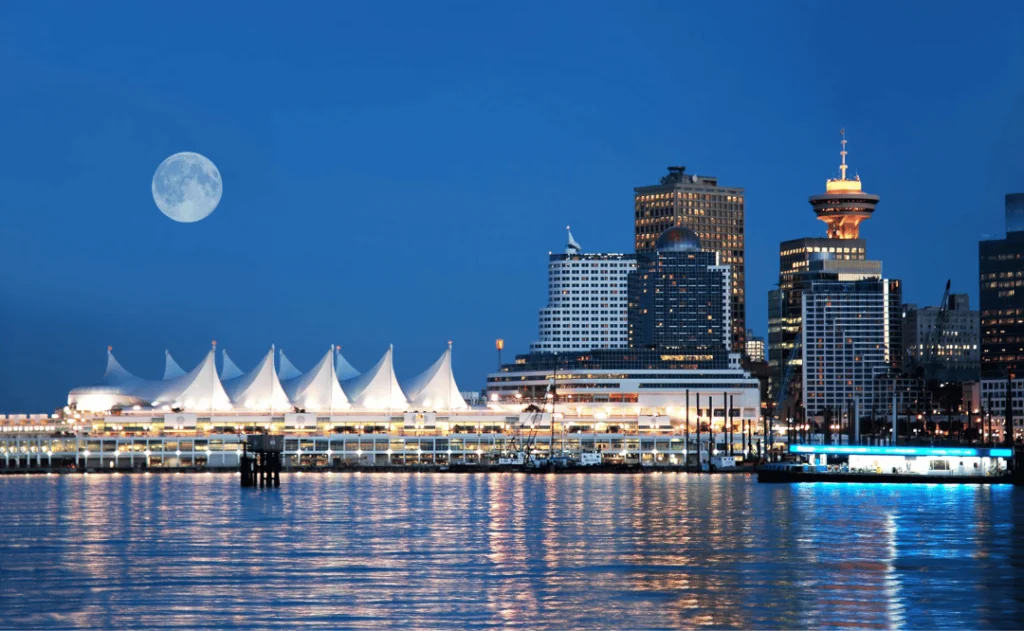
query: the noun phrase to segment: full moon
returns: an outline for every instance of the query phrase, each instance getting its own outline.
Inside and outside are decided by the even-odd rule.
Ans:
[[[174,221],[185,223],[197,222],[208,216],[215,210],[222,196],[222,182],[220,173],[214,164],[207,158],[195,152],[182,152],[170,156],[161,163],[154,174],[152,182],[152,193],[154,201],[161,212]]]

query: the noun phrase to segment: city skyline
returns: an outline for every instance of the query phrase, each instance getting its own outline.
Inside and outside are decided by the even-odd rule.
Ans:
[[[113,58],[151,44],[137,32],[118,33],[103,11],[69,10],[48,24],[13,7],[4,25],[3,51],[26,60],[3,89],[13,109],[0,128],[10,149],[3,171],[10,272],[0,283],[0,326],[14,333],[0,354],[0,408],[11,412],[47,410],[60,404],[65,392],[100,372],[107,344],[140,373],[159,375],[166,347],[185,365],[195,365],[215,338],[242,367],[253,366],[273,341],[306,371],[329,343],[340,344],[356,368],[366,371],[390,342],[404,354],[398,365],[428,366],[439,344],[453,338],[463,389],[479,388],[494,363],[494,338],[504,338],[509,356],[526,351],[537,335],[535,314],[544,304],[546,252],[561,250],[566,223],[589,252],[633,252],[633,190],[675,163],[744,189],[746,217],[746,328],[767,337],[765,295],[777,278],[778,243],[825,233],[805,200],[839,172],[839,128],[847,128],[849,164],[883,200],[879,215],[861,227],[874,259],[885,261],[885,277],[902,279],[905,302],[936,306],[946,278],[953,278],[953,291],[978,298],[976,243],[986,235],[1002,238],[1003,195],[1024,189],[1011,152],[1021,138],[1020,58],[1012,54],[1011,20],[996,21],[943,8],[924,14],[895,6],[886,25],[862,15],[843,15],[850,27],[875,34],[877,48],[859,53],[856,73],[872,81],[874,96],[844,90],[845,75],[805,54],[818,48],[799,34],[833,23],[840,9],[818,8],[785,20],[752,3],[730,33],[746,43],[737,50],[704,34],[652,44],[644,14],[599,7],[580,24],[606,43],[623,40],[603,53],[558,30],[580,16],[555,13],[550,29],[536,32],[540,56],[511,60],[487,54],[482,34],[455,38],[420,61],[389,55],[348,76],[344,91],[317,81],[325,67],[298,68],[309,53],[323,53],[325,66],[374,44],[356,34],[335,49],[313,50],[298,37],[296,15],[282,15],[281,59],[214,56],[225,72],[214,78],[184,70],[209,52],[201,46],[179,66],[150,67],[142,55],[111,71]],[[168,226],[147,197],[152,172],[165,156],[184,150],[202,151],[218,164],[225,181],[222,206],[199,226]],[[885,62],[892,47],[921,45],[920,71],[910,76]],[[511,41],[536,23],[528,6],[487,36]],[[675,78],[666,103],[635,100],[636,85],[656,85],[664,73]],[[942,80],[957,68],[972,68],[959,92],[986,95],[981,105],[947,91]],[[416,22],[429,17],[410,12],[395,23],[396,37],[426,42]],[[920,196],[936,181],[971,184],[972,196]],[[964,27],[969,34],[936,49],[924,33]],[[716,88],[721,99],[686,90],[693,75]],[[66,86],[40,77],[47,73],[82,85],[65,108]],[[384,18],[370,11],[335,16],[347,24]],[[409,90],[396,91],[380,78],[400,70]],[[789,46],[763,50],[773,25]],[[178,29],[207,42],[205,26],[180,23]],[[89,55],[76,55],[84,34],[99,42]],[[487,8],[449,28],[487,21]],[[715,61],[678,68],[679,56]],[[234,44],[249,53],[255,39],[242,34]],[[256,68],[268,69],[263,88],[255,89]],[[539,63],[549,57],[563,60],[557,69]],[[763,90],[774,99],[749,99]],[[832,89],[834,98],[810,98]],[[289,97],[268,95],[268,85]]]

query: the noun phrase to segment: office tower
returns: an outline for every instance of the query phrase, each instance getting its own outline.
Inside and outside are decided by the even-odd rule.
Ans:
[[[983,379],[996,379],[1005,378],[1009,370],[1024,367],[1024,193],[1005,195],[1006,238],[1002,239],[979,241],[979,255],[981,331],[981,371]]]
[[[753,330],[747,329],[745,337],[746,355],[751,361],[758,362],[763,362],[765,359],[765,343],[762,337],[755,336]]]
[[[718,253],[720,263],[731,267],[731,307],[732,321],[730,335],[731,350],[740,353],[744,352],[745,318],[745,253],[744,222],[744,189],[719,186],[717,177],[687,174],[683,166],[672,166],[657,185],[635,187],[635,246],[637,254],[654,252],[657,238],[667,229],[680,224],[696,233],[704,249]]]
[[[718,252],[702,250],[699,238],[693,231],[683,226],[675,226],[664,231],[657,239],[654,251],[637,254],[637,269],[629,275],[628,304],[629,344],[632,348],[702,352],[730,349],[731,345],[731,289],[729,265],[720,265]]]
[[[569,231],[567,247],[563,253],[549,255],[548,272],[548,304],[539,312],[539,339],[530,345],[531,352],[550,352],[616,348],[625,348],[628,344],[627,311],[627,280],[629,272],[636,268],[635,256],[631,254],[612,254],[584,253]]]
[[[866,279],[857,281],[814,280],[802,295],[802,329],[801,340],[803,360],[802,387],[803,404],[808,417],[824,415],[827,409],[837,414],[847,409],[850,403],[856,401],[862,411],[875,403],[876,388],[880,386],[879,379],[889,373],[900,352],[899,337],[891,331],[899,325],[901,291],[899,282],[882,279]]]
[[[1019,437],[1024,429],[1024,332],[1024,192],[1005,195],[1005,213],[1006,235],[1004,239],[979,241],[979,274],[981,325],[981,381],[980,402],[982,411],[1002,423],[1006,417],[1006,394],[1008,384],[1012,383],[1011,407],[1013,411],[1013,435]]]
[[[926,379],[937,379],[941,381],[964,381],[977,379],[980,367],[980,311],[970,309],[968,294],[950,294],[945,310],[940,307],[919,307],[915,304],[903,305],[903,327],[906,356],[912,370],[918,368]]]

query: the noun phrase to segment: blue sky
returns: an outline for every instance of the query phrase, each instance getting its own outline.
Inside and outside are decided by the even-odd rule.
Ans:
[[[670,163],[747,189],[748,323],[765,334],[767,293],[777,278],[779,241],[823,233],[806,200],[837,172],[839,128],[847,128],[851,167],[883,201],[860,232],[889,277],[904,279],[907,301],[935,304],[947,278],[977,301],[977,240],[1002,233],[1002,196],[1024,188],[1019,149],[1024,133],[1024,6],[1019,3],[554,3],[60,3],[8,1],[0,4],[0,142],[0,181],[5,271],[0,277],[0,412],[47,411],[62,404],[68,389],[100,378],[106,345],[136,374],[159,376],[165,347],[190,368],[215,339],[246,369],[274,342],[305,370],[334,342],[360,368],[370,367],[392,342],[400,378],[424,369],[454,339],[456,374],[463,389],[477,389],[495,362],[493,339],[505,337],[507,355],[526,351],[546,296],[546,253],[564,247],[566,223],[587,251],[632,250],[632,187],[656,182]],[[179,151],[199,151],[218,164],[225,192],[218,211],[198,224],[174,224],[157,210],[150,195],[151,174],[166,156]]]

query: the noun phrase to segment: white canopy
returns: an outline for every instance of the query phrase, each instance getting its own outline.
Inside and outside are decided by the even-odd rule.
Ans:
[[[279,357],[280,359],[278,373],[279,379],[282,381],[294,379],[302,374],[286,357],[282,348],[279,352]]]
[[[338,380],[343,381],[354,379],[362,374],[350,364],[341,353],[341,347],[337,345],[335,356],[335,370]]]
[[[163,379],[167,380],[185,375],[185,373],[172,357],[169,351],[165,349],[165,367]]]
[[[222,351],[222,366],[220,376],[222,383],[243,376],[243,371],[239,369],[237,365],[227,356],[226,349]]]
[[[224,389],[235,406],[251,410],[290,410],[291,404],[274,369],[274,347],[271,348],[260,363],[248,373],[224,382]],[[225,356],[225,368],[230,360]]]
[[[378,363],[366,373],[343,384],[350,399],[356,407],[370,409],[397,409],[404,410],[407,405],[407,400],[394,374],[392,358],[394,349],[390,345],[388,350]]]
[[[338,381],[334,367],[333,346],[312,370],[298,377],[284,382],[283,386],[295,407],[311,411],[328,411],[338,409],[347,409],[351,406],[341,386]]]
[[[447,410],[464,409],[469,408],[460,393],[453,374],[451,364],[451,343],[439,359],[425,371],[407,382],[405,389],[410,405],[414,409]]]
[[[216,372],[215,359],[215,352],[210,350],[202,362],[190,372],[179,377],[164,381],[153,382],[144,380],[137,386],[133,385],[129,387],[129,393],[151,402],[153,406],[168,405],[173,408],[201,411],[212,410],[227,410],[232,408],[230,400]]]

